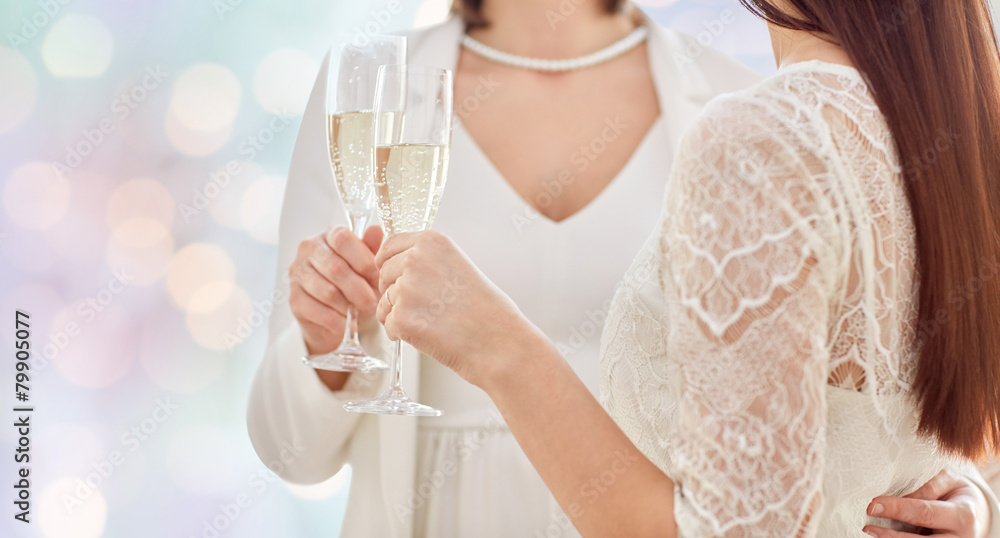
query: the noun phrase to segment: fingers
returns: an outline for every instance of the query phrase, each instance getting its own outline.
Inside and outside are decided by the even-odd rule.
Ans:
[[[383,294],[387,288],[400,278],[404,271],[413,269],[415,264],[409,262],[415,261],[419,251],[423,256],[424,261],[439,262],[449,254],[448,247],[455,248],[448,238],[434,231],[417,232],[396,234],[386,239],[376,257],[376,264],[379,269],[379,281],[378,288]]]
[[[931,501],[907,498],[887,497],[876,497],[868,507],[868,514],[875,517],[890,519],[929,529],[961,529],[964,523],[959,512],[959,507],[951,503],[935,500]]]
[[[376,312],[376,316],[378,320],[383,326],[388,337],[392,340],[399,339],[395,331],[394,314],[393,309],[396,305],[395,300],[398,300],[398,291],[397,286],[389,286],[380,298]]]
[[[324,239],[331,250],[347,263],[354,273],[371,283],[377,282],[378,272],[375,266],[374,256],[368,244],[359,239],[349,230],[343,227],[337,227],[332,229],[324,235]],[[366,233],[366,237],[373,233],[370,228]]]
[[[405,340],[397,333],[395,320],[397,316],[395,312],[390,311],[382,323],[387,337],[390,341]]]
[[[382,293],[377,305],[376,313],[376,317],[379,322],[384,325],[387,317],[391,310],[392,306],[388,298],[386,293]]]
[[[367,229],[363,239],[364,244],[368,247],[370,251],[373,255],[378,252],[378,251],[381,246],[384,234],[382,228],[378,226],[372,226]]]
[[[299,286],[293,286],[290,291],[289,300],[294,306],[293,313],[300,322],[317,326],[332,331],[345,323],[344,315],[336,310],[324,304],[310,295]]]
[[[965,486],[965,483],[956,475],[947,469],[940,472],[930,480],[915,491],[909,494],[904,496],[905,498],[927,500],[940,500],[945,498],[954,490]]]
[[[347,302],[354,305],[361,312],[368,314],[374,309],[376,296],[368,281],[361,277],[349,266],[347,262],[335,255],[320,255],[309,258],[309,267],[343,295]],[[309,269],[302,269],[299,274],[309,274]],[[317,300],[323,297],[317,295]]]
[[[387,291],[402,275],[406,267],[407,256],[405,252],[394,256],[383,263],[380,268],[378,286],[379,292],[385,295]]]
[[[383,293],[380,299],[377,307],[376,316],[377,319],[382,325],[391,341],[395,339],[395,335],[391,333],[390,328],[388,325],[388,320],[389,316],[392,312],[392,304],[388,298],[387,293]]]
[[[346,312],[346,305],[340,305],[336,298],[330,295],[330,288],[318,282],[313,282],[309,280],[314,274],[325,280],[344,296],[344,300],[357,307],[358,311],[367,315],[374,311],[377,298],[371,282],[377,281],[375,277],[370,280],[359,275],[344,256],[358,257],[358,249],[367,255],[370,269],[374,271],[373,256],[364,244],[354,236],[352,241],[343,239],[341,233],[334,242],[349,254],[344,255],[334,251],[325,238],[336,230],[331,231],[305,241],[300,244],[296,260],[290,268],[290,275],[301,281],[314,297],[330,306]],[[356,260],[360,266],[364,266],[363,260]]]
[[[327,279],[318,273],[313,265],[306,265],[299,268],[295,277],[295,285],[300,288],[309,296],[323,305],[334,310],[342,316],[346,316],[349,304],[347,299],[341,291]]]
[[[385,239],[375,257],[375,265],[380,271],[385,262],[400,253],[408,249],[413,245],[423,232],[413,232],[409,233],[403,233],[395,234]]]

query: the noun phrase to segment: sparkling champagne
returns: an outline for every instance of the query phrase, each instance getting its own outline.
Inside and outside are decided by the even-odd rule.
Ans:
[[[331,161],[337,186],[344,206],[349,214],[354,215],[368,214],[371,210],[374,202],[373,193],[374,165],[374,113],[370,111],[358,111],[333,114],[328,115],[328,123]],[[393,132],[392,126],[399,114],[395,112],[388,111],[382,113],[382,119],[390,125],[387,133]]]
[[[401,144],[376,147],[376,167],[375,192],[378,199],[378,207],[383,226],[388,234],[428,230],[434,220],[446,181],[450,146],[439,145]]]

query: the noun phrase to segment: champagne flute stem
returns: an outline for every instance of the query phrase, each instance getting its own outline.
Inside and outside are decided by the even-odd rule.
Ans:
[[[352,305],[349,305],[345,322],[345,328],[344,337],[342,341],[341,347],[347,346],[349,345],[360,346],[360,342],[358,332],[358,325],[357,321],[358,317],[356,308]]]
[[[352,214],[350,217],[350,227],[352,232],[359,238],[363,239],[366,230],[367,224],[371,216],[370,214],[361,216]]]
[[[391,366],[391,372],[390,387],[395,390],[402,391],[401,344],[401,340],[395,340],[393,344],[394,345]]]
[[[358,315],[357,310],[354,305],[349,305],[345,322],[345,327],[344,336],[341,344],[341,348],[350,346],[354,349],[359,349],[361,346],[358,331]],[[351,214],[349,219],[351,231],[359,238],[363,238],[370,215],[364,215],[360,216]]]

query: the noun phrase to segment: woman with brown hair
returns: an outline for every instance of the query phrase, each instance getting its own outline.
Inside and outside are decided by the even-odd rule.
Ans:
[[[928,531],[885,519],[883,496],[907,494],[946,467],[995,456],[1000,448],[1000,55],[985,0],[922,2],[915,0],[746,0],[748,7],[769,22],[779,73],[767,81],[711,102],[679,145],[660,221],[617,292],[602,342],[602,408],[541,331],[442,234],[429,232],[388,237],[376,257],[382,293],[377,312],[390,336],[402,338],[490,394],[520,445],[583,536],[907,536]],[[463,293],[430,324],[419,323],[419,313],[449,282],[463,282]]]

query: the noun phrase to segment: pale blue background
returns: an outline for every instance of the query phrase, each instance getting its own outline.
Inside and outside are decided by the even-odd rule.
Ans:
[[[71,0],[13,52],[8,38],[53,0],[4,0],[0,5],[0,174],[3,184],[0,224],[0,317],[10,320],[16,307],[32,313],[35,353],[75,322],[79,329],[43,370],[32,372],[32,523],[12,525],[13,437],[12,359],[0,360],[0,517],[0,536],[53,537],[202,537],[203,522],[224,513],[219,508],[244,494],[251,501],[220,537],[336,536],[345,507],[349,470],[318,487],[290,487],[275,479],[255,456],[246,434],[244,411],[251,378],[265,345],[265,329],[253,329],[248,339],[228,349],[219,337],[260,318],[258,303],[270,296],[275,270],[277,216],[283,184],[304,100],[332,35],[378,22],[379,1],[153,0]],[[694,33],[729,8],[738,19],[713,44],[763,73],[774,72],[766,29],[734,0],[646,0],[646,10],[665,26]],[[185,221],[180,206],[231,160],[240,161],[245,170],[215,196],[209,209]],[[74,173],[61,178],[46,164],[66,159],[66,145],[77,145],[106,117],[116,125]],[[445,0],[403,1],[404,11],[390,19],[382,31],[396,31],[440,21],[446,10]],[[117,449],[124,459],[72,516],[67,513],[63,497]],[[134,90],[148,68],[159,66],[168,76],[125,118],[117,117],[116,96]],[[268,125],[277,107],[286,107],[289,124],[248,163],[239,145]],[[120,294],[107,291],[113,272],[125,268],[137,277]],[[161,424],[153,421],[157,399],[178,406]],[[124,434],[143,423],[152,431],[145,441],[134,443]],[[11,349],[12,321],[2,322],[2,349]],[[99,313],[86,306],[87,297],[110,299]]]

